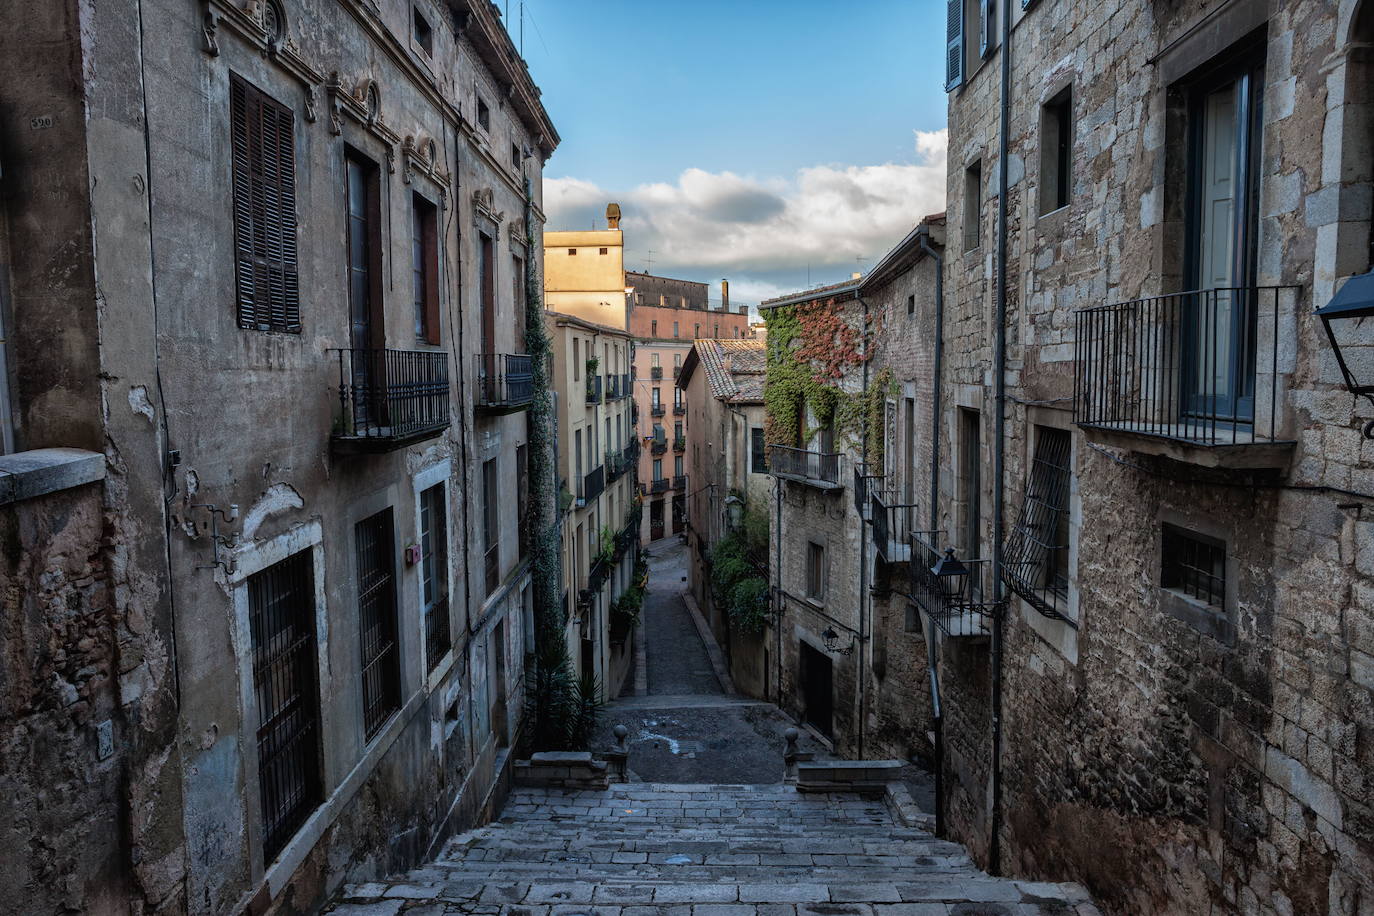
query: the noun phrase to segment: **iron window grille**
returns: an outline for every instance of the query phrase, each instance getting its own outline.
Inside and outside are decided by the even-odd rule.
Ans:
[[[1068,596],[1068,501],[1070,485],[1070,458],[1071,436],[1067,431],[1037,426],[1038,432],[1035,453],[1018,519],[1008,538],[1002,578],[1008,587],[1043,615],[1058,619],[1066,619]]]
[[[357,524],[355,530],[359,595],[360,628],[365,736],[370,741],[399,706],[399,666],[396,618],[392,520],[392,511],[388,509]]]
[[[1224,542],[1165,523],[1162,527],[1161,586],[1220,610],[1224,608],[1226,592],[1226,546]]]
[[[320,706],[318,689],[313,554],[306,549],[248,578],[250,632],[252,637],[254,687],[259,719],[257,732],[259,792],[264,828],[264,859],[270,862],[322,801],[320,773]]]
[[[445,488],[442,483],[426,489],[421,495],[421,583],[425,614],[426,671],[432,672],[451,647],[451,628],[447,584],[448,556]]]

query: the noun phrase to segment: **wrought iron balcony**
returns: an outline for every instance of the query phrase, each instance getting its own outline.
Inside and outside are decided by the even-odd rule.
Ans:
[[[673,477],[672,486],[673,489],[685,493],[687,486],[688,479],[687,475],[677,475]]]
[[[602,589],[611,576],[612,564],[598,554],[589,568],[588,577],[588,590],[594,594]]]
[[[602,403],[602,384],[603,380],[601,376],[597,375],[595,376],[588,376],[586,380],[586,403],[590,405]]]
[[[663,371],[661,366],[653,366],[650,371],[650,376],[652,380],[661,380],[663,377]]]
[[[836,453],[825,453],[774,445],[769,447],[769,472],[772,476],[792,480],[822,489],[839,489],[843,487],[841,475],[842,454]]]
[[[583,505],[597,498],[605,490],[605,466],[599,466],[584,476],[579,483],[578,497]]]
[[[1278,438],[1278,314],[1296,308],[1296,287],[1250,287],[1197,290],[1085,309],[1076,312],[1074,421],[1093,439],[1124,448],[1209,466],[1241,468],[1286,467],[1294,444]]]
[[[985,560],[959,560],[950,549],[940,550],[932,532],[917,532],[910,537],[910,559],[909,568],[910,596],[935,626],[949,637],[981,637],[990,635],[994,615],[997,611],[989,571],[990,563]]]
[[[673,450],[678,453],[684,452],[686,443],[685,437],[676,437],[673,441]]]
[[[533,378],[531,357],[526,354],[481,354],[478,363],[478,379],[476,405],[478,412],[493,414],[509,413],[526,409],[533,400]]]
[[[608,484],[613,482],[623,475],[628,468],[628,462],[625,458],[623,452],[619,450],[612,450],[605,453],[605,466]]]
[[[641,447],[637,438],[632,438],[630,442],[626,446],[623,453],[627,463],[631,465],[639,458],[641,451]]]
[[[350,348],[332,351],[338,353],[340,413],[332,436],[333,448],[340,453],[378,453],[390,451],[436,436],[450,425],[450,390],[447,353],[436,351],[410,351]]]
[[[675,403],[673,407],[673,414],[676,416],[683,416],[686,412],[686,404],[681,402],[679,403]]]
[[[656,439],[651,444],[651,454],[655,456],[660,456],[666,453],[668,447],[666,440]]]
[[[859,462],[853,469],[853,496],[855,508],[864,521],[871,521],[870,513],[872,508],[871,497],[877,490],[885,479],[883,476],[870,474],[868,465]]]
[[[665,414],[665,407],[661,404],[653,404],[650,411],[652,417],[663,417]]]
[[[669,481],[665,478],[661,478],[652,481],[650,485],[650,492],[654,494],[662,493],[667,491],[669,487]]]
[[[622,373],[619,378],[620,397],[629,397],[632,393],[631,377],[629,373]]]
[[[913,503],[901,503],[896,493],[875,491],[870,494],[870,511],[868,519],[872,524],[874,544],[878,554],[885,562],[892,564],[909,562],[912,556],[911,535],[916,532],[919,516],[919,507]]]
[[[673,369],[672,376],[674,380],[678,379],[680,376],[682,371],[680,366],[674,366]]]
[[[609,374],[605,376],[605,398],[608,402],[619,399],[622,395],[620,380],[620,376],[613,374]]]

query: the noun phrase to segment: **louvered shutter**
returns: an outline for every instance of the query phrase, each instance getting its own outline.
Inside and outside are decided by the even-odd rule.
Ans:
[[[950,91],[962,85],[964,74],[964,0],[949,0],[947,8],[947,71],[946,90]]]
[[[231,77],[231,104],[236,277],[238,324],[242,328],[296,333],[300,330],[294,147],[294,114],[235,75]]]

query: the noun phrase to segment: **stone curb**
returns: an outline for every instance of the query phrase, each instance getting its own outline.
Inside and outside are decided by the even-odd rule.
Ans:
[[[681,598],[688,610],[705,647],[716,677],[723,691],[729,695],[738,695],[724,662],[723,654],[708,625],[700,611],[694,598],[688,590],[682,590]]]

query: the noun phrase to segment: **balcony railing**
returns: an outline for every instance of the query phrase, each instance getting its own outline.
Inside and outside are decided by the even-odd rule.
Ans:
[[[628,462],[621,450],[612,450],[605,453],[605,464],[607,483],[613,482],[623,475],[628,468]]]
[[[585,504],[597,498],[605,490],[605,466],[600,466],[583,476],[579,484],[578,498]]]
[[[480,411],[488,413],[508,413],[527,408],[533,400],[533,378],[531,357],[526,354],[482,354],[479,358],[476,408]]]
[[[445,352],[372,349],[341,349],[336,351],[338,360],[340,412],[333,434],[334,449],[341,452],[386,452],[438,435],[450,424],[448,356]]]
[[[654,440],[651,444],[651,454],[655,456],[660,456],[666,453],[668,447],[666,440]]]
[[[674,380],[678,379],[680,376],[682,371],[680,366],[673,366],[672,376]]]
[[[624,454],[627,464],[632,465],[639,458],[641,451],[641,447],[637,438],[631,440],[626,446],[624,450]]]
[[[882,475],[870,475],[868,465],[858,462],[853,469],[853,496],[855,508],[864,521],[871,521],[870,513],[872,508],[871,497],[881,486],[885,479]]]
[[[602,589],[610,577],[612,565],[603,558],[597,557],[589,567],[588,580],[588,590],[594,594]]]
[[[684,452],[686,443],[685,437],[676,437],[673,441],[673,450],[678,453]]]
[[[629,373],[622,373],[619,377],[619,383],[620,397],[628,397],[632,394],[631,377]]]
[[[1142,439],[1160,440],[1159,453],[1166,454],[1168,447],[1215,449],[1222,447],[1236,453],[1251,451],[1250,458],[1209,460],[1205,463],[1273,467],[1267,456],[1254,454],[1256,446],[1282,457],[1291,450],[1277,439],[1278,321],[1280,311],[1295,307],[1296,287],[1248,287],[1198,290],[1084,309],[1076,313],[1074,422],[1109,437],[1131,436],[1134,448]]]
[[[669,480],[665,478],[661,478],[652,481],[650,485],[650,492],[654,494],[662,493],[667,491],[669,487]]]
[[[911,558],[911,536],[915,533],[919,523],[919,507],[913,503],[902,503],[895,493],[873,491],[870,496],[870,508],[869,519],[872,525],[875,548],[882,559],[891,564],[908,562]]]
[[[687,485],[688,479],[687,475],[674,475],[672,483],[672,488],[680,492],[685,492],[687,489]]]
[[[838,453],[825,453],[775,445],[769,447],[769,473],[774,476],[795,480],[825,489],[838,489],[842,487],[841,478],[842,455]]]
[[[978,637],[990,635],[993,617],[997,610],[994,602],[989,571],[990,563],[985,560],[957,560],[950,551],[939,549],[931,532],[918,532],[910,537],[910,558],[909,569],[910,597],[942,632],[951,637]],[[937,571],[942,560],[952,559],[962,574],[938,575]],[[951,572],[948,564],[943,571]]]
[[[683,416],[686,412],[686,407],[685,403],[675,403],[673,406],[673,414],[676,416]]]
[[[663,377],[663,370],[661,366],[653,366],[650,371],[650,376],[652,380],[661,380]]]
[[[665,414],[665,407],[661,404],[653,404],[650,411],[652,417],[663,417]]]
[[[602,376],[597,375],[595,376],[589,376],[586,380],[586,404],[599,404],[602,400],[602,385],[603,381]]]
[[[613,374],[609,374],[605,376],[605,397],[607,401],[618,400],[621,396],[620,376]]]

